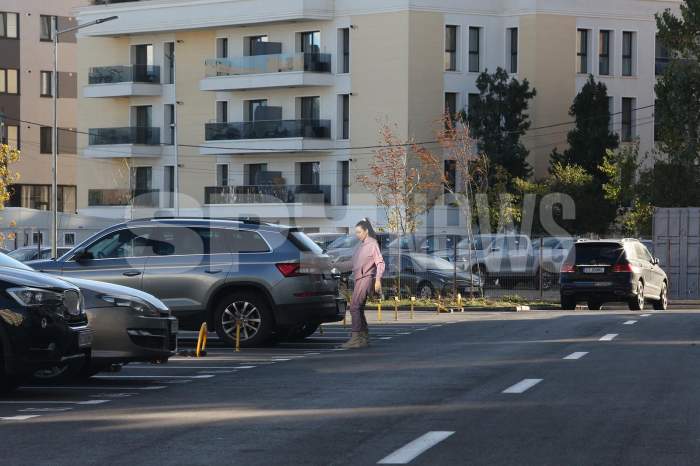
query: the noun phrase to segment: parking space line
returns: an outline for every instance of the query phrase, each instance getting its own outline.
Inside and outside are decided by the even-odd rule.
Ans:
[[[641,314],[640,317],[647,317],[651,316],[651,314]]]
[[[0,421],[23,421],[35,418],[40,417],[40,415],[17,415],[19,416],[4,417],[0,417]]]
[[[575,352],[573,353],[568,355],[563,358],[565,360],[577,360],[582,358],[588,354],[590,353],[586,352]]]
[[[507,394],[521,394],[543,381],[543,379],[523,379],[523,380],[512,386],[502,391],[502,393]]]
[[[407,464],[429,449],[453,435],[455,431],[431,431],[412,441],[379,461],[378,464]]]
[[[599,341],[611,341],[616,338],[619,334],[606,334],[599,339]]]
[[[162,386],[130,387],[123,386],[119,387],[113,386],[63,386],[58,385],[54,386],[24,386],[19,389],[23,391],[26,390],[120,390],[122,391],[126,389],[131,390],[159,390],[167,388],[166,386]]]
[[[13,405],[23,405],[27,404],[32,405],[32,404],[45,405],[61,404],[82,405],[92,405],[103,404],[108,402],[111,400],[98,400],[76,401],[50,400],[0,400],[0,404]]]
[[[623,325],[633,325],[637,323],[637,320],[628,320],[623,323]]]
[[[214,377],[214,375],[203,375],[181,376],[154,375],[115,375],[103,376],[97,375],[99,376],[93,376],[94,379],[104,379],[108,380],[117,379],[205,379]]]
[[[257,367],[255,366],[180,366],[158,365],[152,366],[128,366],[123,369],[128,370],[134,369],[141,370],[147,370],[151,369],[162,370],[170,369],[175,370],[190,370],[217,369],[224,370],[249,369]]]

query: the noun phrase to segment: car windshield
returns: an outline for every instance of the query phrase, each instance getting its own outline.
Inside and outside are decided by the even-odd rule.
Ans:
[[[32,268],[5,254],[0,253],[0,267],[6,267],[25,270],[33,270]]]
[[[434,256],[425,255],[423,256],[414,256],[413,259],[418,266],[422,269],[427,270],[454,270],[454,265],[450,262],[444,259]]]
[[[37,249],[31,248],[25,248],[23,249],[17,249],[8,253],[8,256],[18,261],[22,262],[32,260],[37,257],[38,253]]]
[[[615,243],[594,243],[584,244],[578,244],[571,251],[569,257],[569,262],[582,265],[613,265],[618,261],[623,252],[622,245]]]
[[[323,253],[323,249],[315,242],[304,233],[300,231],[292,231],[290,234],[292,240],[302,252],[311,252],[320,254]]]

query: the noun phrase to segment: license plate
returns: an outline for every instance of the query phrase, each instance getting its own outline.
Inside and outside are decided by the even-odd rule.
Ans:
[[[601,274],[605,272],[605,268],[603,267],[584,267],[582,272],[589,274]]]
[[[179,329],[179,322],[178,320],[175,320],[171,321],[171,332],[169,333],[177,333]]]
[[[78,334],[78,346],[81,348],[87,347],[91,346],[93,340],[93,336],[92,332],[88,331],[83,331]]]

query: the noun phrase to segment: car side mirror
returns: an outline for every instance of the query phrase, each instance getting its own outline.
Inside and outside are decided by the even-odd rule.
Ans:
[[[78,263],[80,263],[93,259],[93,255],[89,252],[84,249],[80,249],[75,252],[73,256],[73,260]]]

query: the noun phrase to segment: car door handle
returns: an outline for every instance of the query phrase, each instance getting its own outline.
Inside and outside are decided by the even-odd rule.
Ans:
[[[133,277],[138,276],[142,274],[142,272],[138,271],[128,271],[123,273],[123,275],[127,277]]]
[[[211,274],[218,274],[222,272],[222,270],[216,269],[209,269],[204,271],[206,272],[204,273]]]

